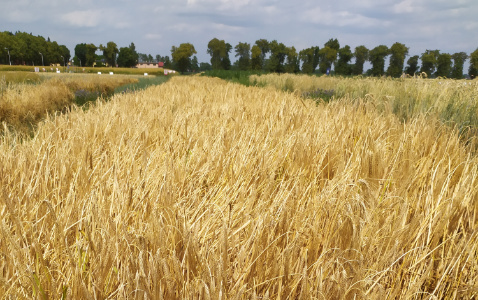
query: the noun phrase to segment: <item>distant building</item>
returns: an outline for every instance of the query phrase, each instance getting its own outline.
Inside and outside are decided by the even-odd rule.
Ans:
[[[136,68],[162,68],[164,67],[164,63],[162,62],[139,62],[136,66]]]

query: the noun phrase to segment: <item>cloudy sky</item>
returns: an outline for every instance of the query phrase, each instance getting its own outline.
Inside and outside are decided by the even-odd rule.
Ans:
[[[299,50],[313,46],[321,46],[331,38],[337,38],[341,46],[348,45],[354,48],[362,44],[370,48],[383,44],[390,47],[395,41],[403,43],[410,48],[409,55],[421,54],[427,49],[438,49],[445,53],[465,52],[470,53],[478,48],[478,0],[337,0],[333,1],[317,0],[254,0],[95,0],[1,0],[0,21],[0,31],[22,31],[48,37],[69,48],[73,57],[75,45],[79,43],[105,44],[112,40],[120,47],[125,47],[134,42],[139,53],[169,55],[171,46],[187,42],[194,44],[200,62],[208,62],[207,43],[214,37],[222,39],[234,46],[239,42],[253,43],[258,39],[276,40]]]

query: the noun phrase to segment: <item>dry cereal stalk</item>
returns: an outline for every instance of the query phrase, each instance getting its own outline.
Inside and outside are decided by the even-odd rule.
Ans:
[[[216,79],[197,77],[175,77],[165,84],[136,93],[115,96],[108,102],[99,101],[88,110],[73,109],[70,113],[46,118],[31,139],[20,141],[7,129],[0,140],[0,256],[0,295],[5,298],[87,299],[91,298],[218,299],[253,299],[430,298],[475,298],[478,292],[477,226],[478,204],[478,160],[455,131],[445,126],[434,116],[417,115],[404,122],[395,115],[379,110],[364,97],[339,97],[329,104],[300,99],[299,95],[270,88],[246,87]]]

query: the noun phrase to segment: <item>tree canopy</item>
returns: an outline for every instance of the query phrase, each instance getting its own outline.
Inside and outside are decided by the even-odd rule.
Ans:
[[[250,68],[251,60],[251,48],[250,44],[246,43],[239,42],[235,47],[236,57],[238,57],[237,63],[237,67],[241,70],[247,70]]]
[[[133,51],[130,47],[121,47],[119,50],[118,58],[117,59],[117,63],[119,67],[133,67],[135,66],[137,61],[136,60],[135,55]]]
[[[229,53],[232,47],[231,45],[222,40],[216,39],[218,38],[214,38],[209,41],[208,45],[207,52],[211,57],[211,65],[213,70],[228,69],[226,68],[230,67]]]
[[[411,56],[407,61],[407,66],[405,69],[405,73],[411,76],[414,76],[418,70],[419,69],[418,66],[419,56],[417,55],[413,55],[415,56]]]
[[[404,44],[400,43],[397,42],[392,45],[389,50],[390,55],[390,60],[389,65],[387,71],[387,75],[394,77],[400,77],[402,74],[404,70],[404,62],[409,50]]]
[[[437,58],[436,73],[437,78],[438,76],[443,77],[451,77],[452,65],[452,57],[450,54],[446,53],[440,53]]]
[[[302,61],[302,72],[307,73],[313,73],[316,69],[319,63],[319,47],[310,47],[299,52],[299,59],[301,63]]]
[[[251,49],[251,69],[254,70],[262,70],[263,66],[263,62],[261,48],[257,45],[253,45]]]
[[[454,63],[453,64],[452,72],[451,77],[457,79],[462,79],[463,77],[463,71],[464,63],[468,56],[465,52],[464,52],[453,53],[452,58]]]
[[[476,78],[477,75],[478,77],[478,47],[475,51],[470,54],[470,59],[469,74],[470,78]]]
[[[0,57],[0,63],[3,64],[28,65],[33,65],[37,66],[55,64],[60,64],[62,65],[70,60],[71,56],[70,52],[66,46],[58,44],[56,41],[52,41],[41,36],[35,36],[30,33],[22,32],[17,31],[15,34],[5,31],[0,33],[0,53],[2,54]]]
[[[428,77],[431,77],[434,72],[436,68],[437,59],[439,55],[440,50],[427,50],[420,56],[422,63],[420,70],[421,73],[426,73]]]
[[[282,43],[280,43],[276,40],[274,40],[269,43],[270,51],[270,57],[267,64],[267,68],[266,69],[270,72],[274,72],[281,73],[285,71],[284,68],[284,64],[288,51],[287,47]]]
[[[286,47],[286,60],[284,70],[288,73],[296,73],[300,71],[300,66],[299,59],[297,51],[294,46],[290,47]]]
[[[352,74],[352,70],[353,66],[349,64],[353,57],[354,56],[350,48],[351,47],[347,45],[338,50],[338,55],[339,57],[337,61],[335,69],[335,73],[338,75],[343,75],[347,76]]]
[[[171,51],[172,61],[178,71],[183,72],[187,72],[191,67],[191,58],[194,54],[198,54],[197,53],[193,45],[189,43],[182,43],[179,47],[173,46],[172,45]]]
[[[276,40],[259,39],[253,44],[241,42],[234,46],[217,38],[211,39],[207,46],[207,53],[211,56],[210,63],[199,62],[193,44],[183,43],[179,47],[171,46],[171,58],[166,56],[138,53],[133,42],[127,47],[119,47],[113,40],[98,46],[90,42],[79,43],[75,46],[73,60],[67,47],[47,38],[20,31],[14,32],[5,31],[0,33],[0,64],[42,65],[72,63],[78,66],[106,66],[134,67],[139,61],[150,62],[164,62],[164,67],[181,71],[195,71],[212,69],[261,70],[280,73],[285,72],[293,73],[300,72],[308,74],[316,72],[324,74],[333,69],[336,75],[363,75],[366,61],[373,65],[366,75],[400,77],[404,72],[412,76],[422,71],[430,77],[440,76],[458,79],[463,78],[465,62],[469,59],[470,63],[468,71],[469,76],[473,78],[478,75],[478,49],[469,55],[463,51],[452,54],[442,53],[438,50],[427,50],[421,54],[408,57],[406,68],[404,64],[410,49],[404,44],[396,42],[389,48],[385,45],[379,45],[370,50],[363,45],[357,46],[354,50],[348,45],[341,47],[337,38],[330,38],[321,49],[317,45],[299,51],[295,46],[288,46]],[[232,63],[229,55],[234,49],[236,61]],[[387,57],[391,58],[385,71]]]
[[[100,45],[99,49],[102,50],[104,59],[105,59],[107,64],[110,66],[115,66],[116,64],[116,57],[119,51],[115,42],[109,41],[106,46]]]
[[[329,41],[325,43],[323,48],[319,50],[319,55],[320,59],[319,66],[319,71],[324,74],[327,73],[327,70],[331,70],[331,66],[335,62],[337,58],[337,54],[340,47],[340,45],[337,39],[329,39]]]
[[[260,40],[256,40],[255,45],[259,48],[261,52],[260,53],[261,69],[264,69],[265,67],[266,60],[266,56],[270,51],[270,43],[265,39],[258,39]]]
[[[352,73],[354,75],[359,75],[363,74],[364,69],[363,71],[364,64],[369,58],[369,52],[368,48],[362,45],[356,47],[354,52],[355,62]]]
[[[385,62],[385,58],[389,55],[389,48],[384,45],[380,45],[370,50],[369,54],[369,58],[371,65],[372,63],[371,75],[374,76],[380,76],[384,75]]]

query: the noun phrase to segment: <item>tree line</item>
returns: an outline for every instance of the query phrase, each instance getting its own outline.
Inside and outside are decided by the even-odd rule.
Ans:
[[[405,60],[409,53],[409,48],[404,44],[397,42],[390,47],[381,44],[370,50],[363,45],[357,46],[353,51],[349,45],[341,47],[338,39],[329,39],[322,48],[316,46],[298,51],[293,46],[289,47],[275,40],[269,41],[262,39],[257,40],[252,46],[248,43],[239,42],[234,48],[223,40],[213,38],[208,44],[207,52],[211,57],[211,69],[263,70],[268,72],[307,73],[316,73],[327,74],[333,71],[337,75],[349,76],[365,74],[371,76],[382,76],[401,77],[404,73],[412,76],[418,73],[426,73],[428,77],[443,77],[461,79],[464,74],[464,62],[470,58],[470,66],[467,74],[472,78],[476,77],[478,70],[478,49],[468,56],[464,51],[452,54],[442,53],[438,50],[427,50],[420,55],[414,55]],[[231,66],[229,56],[233,48],[235,52],[236,62]],[[364,66],[367,61],[372,65],[371,69],[365,71]],[[389,61],[388,67],[385,68],[387,57]]]
[[[6,31],[0,33],[0,64],[29,65],[34,65],[38,66],[54,64],[58,64],[65,65],[71,58],[69,49],[65,45],[60,45],[55,41],[51,41],[49,37],[46,39],[41,36],[35,36],[30,33],[20,32],[13,33]]]
[[[468,74],[471,79],[478,75],[478,49],[469,55],[464,52],[452,53],[442,53],[438,50],[427,50],[420,55],[409,56],[409,48],[404,44],[397,42],[390,46],[380,45],[370,49],[361,44],[353,49],[348,45],[341,46],[338,40],[331,38],[322,47],[316,46],[298,51],[294,46],[288,46],[276,40],[269,41],[265,39],[256,40],[254,44],[240,42],[233,47],[229,42],[215,38],[211,39],[207,46],[207,52],[210,56],[210,63],[198,63],[197,52],[190,42],[171,47],[171,58],[166,56],[138,53],[134,44],[118,48],[117,44],[111,41],[97,46],[91,43],[81,43],[76,45],[73,59],[67,47],[49,39],[22,32],[13,33],[6,31],[0,33],[0,64],[48,65],[54,63],[64,64],[69,61],[78,66],[103,66],[134,67],[139,62],[164,62],[164,68],[176,69],[182,72],[189,72],[209,70],[248,70],[283,73],[312,73],[327,74],[332,73],[343,76],[360,75],[401,77],[404,73],[412,76],[418,73],[425,73],[429,77],[443,77],[461,79],[464,75],[464,62],[470,60]],[[364,66],[367,61],[372,67],[368,70],[364,70]],[[237,59],[232,63],[230,57],[232,53]],[[384,67],[388,58],[388,68]]]

